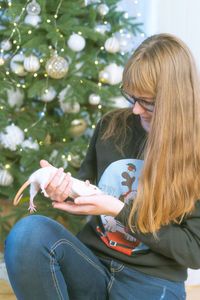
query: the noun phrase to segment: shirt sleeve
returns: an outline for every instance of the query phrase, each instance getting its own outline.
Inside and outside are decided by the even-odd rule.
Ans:
[[[100,120],[96,127],[93,135],[91,139],[89,147],[85,158],[76,177],[81,180],[89,180],[91,183],[96,184],[97,171],[97,167],[96,148],[96,142],[99,134],[100,126]]]
[[[193,213],[188,216],[183,220],[181,224],[171,223],[169,225],[163,226],[157,231],[157,237],[155,237],[150,233],[145,234],[137,231],[133,232],[129,229],[129,233],[146,245],[150,247],[154,251],[162,255],[177,261],[177,263],[186,267],[196,269],[200,268],[200,201],[197,201],[195,209]],[[116,217],[116,220],[120,221],[124,225],[128,227],[128,216],[130,213],[131,206],[125,205],[124,207]],[[131,222],[134,228],[134,221]]]

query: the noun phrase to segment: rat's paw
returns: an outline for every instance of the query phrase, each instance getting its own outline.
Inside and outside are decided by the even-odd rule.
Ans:
[[[32,213],[36,211],[36,206],[34,204],[30,204],[28,209],[30,213]]]

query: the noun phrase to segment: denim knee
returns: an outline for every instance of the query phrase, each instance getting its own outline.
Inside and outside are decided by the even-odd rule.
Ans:
[[[34,250],[41,248],[47,234],[48,227],[47,223],[50,222],[50,219],[44,216],[36,215],[32,215],[22,219],[17,223],[15,225],[10,232],[6,240],[5,245],[5,256],[12,256],[13,260],[20,260],[20,258],[25,259],[26,255],[24,254],[28,253],[30,254],[29,256],[33,255]]]

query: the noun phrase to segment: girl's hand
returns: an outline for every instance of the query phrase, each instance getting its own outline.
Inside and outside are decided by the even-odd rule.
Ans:
[[[118,214],[124,206],[124,203],[118,199],[112,196],[104,194],[99,194],[101,195],[95,195],[84,197],[78,197],[73,201],[75,202],[69,201],[61,203],[55,202],[52,203],[53,207],[59,209],[66,211],[73,214],[94,215],[99,215],[103,214],[113,216],[117,216]]]
[[[60,202],[62,202],[68,198],[69,197],[69,193],[72,185],[71,177],[71,173],[67,172],[67,173],[62,172],[64,171],[63,168],[59,168],[47,186],[45,187],[45,191],[46,191],[50,199],[53,200]],[[53,165],[49,164],[46,160],[41,160],[40,163],[41,167],[48,167]]]

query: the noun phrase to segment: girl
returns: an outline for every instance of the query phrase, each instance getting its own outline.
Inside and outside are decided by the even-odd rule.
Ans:
[[[21,300],[69,299],[76,300],[88,299],[137,300],[166,300],[185,299],[184,281],[187,277],[187,268],[200,268],[200,178],[200,99],[199,80],[193,57],[185,44],[174,36],[167,34],[159,34],[146,39],[133,54],[125,66],[121,91],[125,98],[131,103],[131,107],[108,113],[99,123],[92,138],[88,152],[78,175],[80,179],[88,179],[93,183],[97,184],[104,194],[78,198],[66,201],[71,187],[70,174],[66,174],[62,182],[58,183],[63,170],[59,170],[46,189],[52,200],[52,204],[55,209],[61,209],[74,214],[87,214],[93,216],[76,237],[55,221],[43,216],[30,216],[19,221],[11,231],[6,241],[5,258],[9,277],[17,298]],[[49,162],[41,161],[41,167],[47,166]]]

